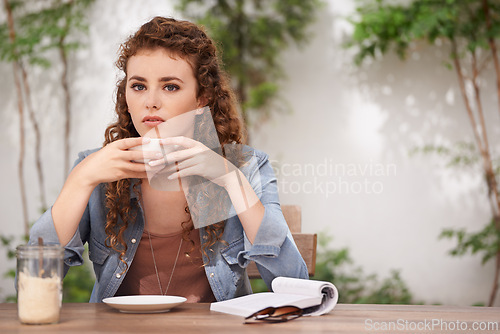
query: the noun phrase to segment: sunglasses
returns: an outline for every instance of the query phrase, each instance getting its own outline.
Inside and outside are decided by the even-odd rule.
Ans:
[[[280,307],[268,307],[258,311],[249,316],[245,318],[245,323],[255,323],[264,321],[274,323],[285,322],[301,317],[303,314],[303,309],[293,306],[282,306]]]

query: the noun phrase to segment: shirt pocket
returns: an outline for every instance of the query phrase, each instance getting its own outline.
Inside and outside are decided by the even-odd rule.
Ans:
[[[238,262],[238,255],[244,248],[244,240],[243,235],[242,237],[231,243],[225,248],[221,250],[221,254],[223,258],[228,265],[231,272],[234,284],[238,286],[245,277],[245,270],[247,269],[241,267]]]
[[[91,262],[92,262],[94,266],[94,270],[97,277],[100,277],[100,272],[103,265],[110,254],[110,249],[98,241],[92,236],[89,245],[89,258]]]

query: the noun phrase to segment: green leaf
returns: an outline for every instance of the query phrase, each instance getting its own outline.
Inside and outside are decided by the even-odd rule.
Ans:
[[[4,273],[4,278],[13,278],[11,279],[15,278],[16,272],[16,270],[12,269],[10,269]]]
[[[10,245],[14,238],[15,237],[11,236],[0,235],[0,239],[1,245],[5,247]]]
[[[456,246],[449,251],[452,256],[462,256],[468,253],[473,254],[482,254],[481,261],[483,265],[492,259],[496,258],[497,254],[500,250],[500,231],[497,230],[493,218],[489,224],[485,225],[484,228],[476,232],[468,232],[464,229],[457,230],[455,229],[445,229],[441,231],[440,238],[456,239]]]
[[[384,54],[393,50],[403,59],[409,50],[411,42],[426,40],[432,45],[438,38],[448,40],[456,40],[463,46],[459,53],[469,53],[474,52],[478,49],[490,49],[486,39],[491,36],[497,39],[500,35],[500,20],[493,19],[491,29],[487,29],[481,2],[476,0],[446,1],[415,0],[403,5],[393,1],[367,1],[361,2],[356,9],[356,14],[347,20],[354,25],[354,31],[349,41],[345,43],[345,47],[358,49],[354,59],[356,64],[361,64],[366,58],[375,58],[377,52]],[[500,17],[500,6],[490,3],[491,17]]]

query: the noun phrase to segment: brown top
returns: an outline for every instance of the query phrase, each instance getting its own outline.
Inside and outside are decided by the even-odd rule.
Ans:
[[[151,240],[163,292],[167,295],[182,296],[192,303],[201,302],[206,303],[216,301],[206,276],[201,253],[199,230],[195,229],[188,235],[194,242],[194,248],[191,242],[183,240],[173,275],[172,272],[182,237],[182,232],[164,235],[151,233]],[[133,260],[115,296],[130,295],[156,295],[161,293],[155,269],[150,245],[147,232],[144,231]],[[172,279],[170,285],[168,286],[171,275]]]

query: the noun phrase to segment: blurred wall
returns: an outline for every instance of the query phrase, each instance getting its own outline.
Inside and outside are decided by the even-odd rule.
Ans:
[[[414,147],[428,143],[447,144],[473,139],[454,74],[441,65],[447,54],[446,46],[430,48],[423,46],[404,63],[393,56],[360,68],[352,66],[352,52],[341,47],[344,36],[353,30],[344,18],[353,12],[355,2],[330,0],[311,30],[311,43],[300,49],[294,48],[287,51],[283,60],[288,80],[282,84],[282,95],[289,103],[289,112],[276,114],[267,122],[254,127],[251,134],[252,146],[269,153],[279,180],[280,198],[284,204],[301,204],[303,212],[303,230],[307,232],[326,232],[333,237],[331,248],[349,247],[355,261],[368,272],[387,277],[391,269],[399,269],[417,300],[429,303],[468,305],[487,301],[493,277],[493,265],[480,266],[480,257],[451,258],[447,253],[454,243],[436,238],[442,229],[448,227],[466,227],[472,230],[478,229],[490,216],[484,185],[476,169],[448,169],[443,158],[433,155],[409,154]],[[140,4],[127,0],[119,9],[104,1],[97,1],[90,14],[90,33],[86,49],[79,51],[72,59],[71,79],[73,118],[72,159],[83,149],[100,146],[103,140],[103,131],[113,116],[113,92],[117,74],[113,65],[119,43],[141,24],[154,15],[178,16],[167,2],[145,1]],[[0,63],[0,71],[5,79],[0,82],[1,120],[6,125],[0,134],[1,170],[4,175],[1,196],[1,231],[5,234],[22,234],[17,173],[18,121],[11,66]],[[61,110],[58,100],[61,93],[58,83],[59,68],[54,68],[53,72],[36,81],[35,103],[43,131],[44,168],[49,204],[54,201],[63,183],[62,166],[62,121],[53,110]],[[500,129],[493,86],[483,94],[493,144],[498,152]],[[38,192],[31,149],[27,151],[30,221],[38,218]],[[11,281],[2,280],[0,284],[2,295],[14,292]],[[15,264],[6,261],[0,253],[0,272]],[[28,136],[28,145],[33,148],[33,137]]]

